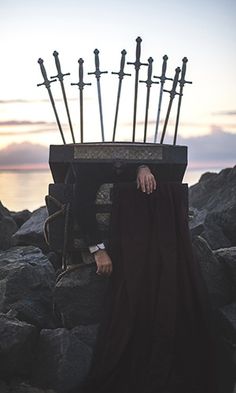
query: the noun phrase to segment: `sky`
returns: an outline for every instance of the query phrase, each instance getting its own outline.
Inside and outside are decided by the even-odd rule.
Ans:
[[[2,0],[0,7],[0,29],[1,51],[0,74],[0,167],[43,165],[47,161],[49,145],[62,143],[45,86],[37,87],[43,80],[37,60],[42,57],[49,77],[57,74],[53,54],[54,49],[58,51],[63,73],[71,72],[64,79],[76,141],[80,142],[79,115],[79,89],[69,84],[78,81],[78,60],[81,56],[84,60],[84,81],[93,84],[84,88],[84,125],[85,141],[100,141],[101,137],[95,77],[86,74],[94,70],[94,49],[99,48],[101,69],[110,73],[101,75],[101,82],[105,135],[107,141],[111,140],[118,83],[118,77],[111,74],[111,71],[119,71],[121,50],[127,49],[126,61],[134,62],[136,41],[139,35],[142,39],[141,61],[146,62],[149,57],[153,57],[153,75],[160,75],[163,55],[168,54],[167,76],[173,77],[176,67],[181,66],[183,57],[188,57],[186,79],[194,83],[185,85],[182,101],[179,130],[177,143],[189,146],[189,163],[192,167],[207,168],[233,166],[236,160],[236,54],[235,46],[236,38],[236,0],[148,0],[144,1],[136,0],[86,0],[40,0]],[[125,77],[123,81],[117,131],[117,140],[131,140],[132,132],[134,82],[134,67],[126,64],[124,72],[131,73],[131,77]],[[59,82],[53,82],[51,88],[67,143],[72,142]],[[153,141],[160,86],[152,84],[151,91],[148,131],[148,141]],[[141,83],[139,87],[137,122],[137,141],[142,139],[145,113],[146,85]],[[178,98],[174,98],[173,104],[167,131],[166,143],[172,143]],[[160,130],[162,130],[170,95],[164,92],[161,116]],[[140,71],[140,79],[147,79],[147,69],[143,66]],[[170,90],[171,82],[166,82],[165,88]]]

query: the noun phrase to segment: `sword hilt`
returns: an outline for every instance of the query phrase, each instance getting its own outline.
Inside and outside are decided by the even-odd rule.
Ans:
[[[148,73],[147,80],[145,81],[141,80],[138,82],[145,83],[146,83],[147,87],[150,88],[153,83],[158,84],[160,83],[158,82],[156,82],[152,81],[152,68],[153,58],[151,57],[149,57],[148,62]]]
[[[127,62],[128,65],[133,65],[135,66],[135,70],[137,71],[139,70],[141,65],[149,66],[148,65],[148,63],[144,63],[140,62],[141,52],[141,45],[142,39],[139,37],[137,37],[136,42],[137,42],[136,49],[136,58],[135,62]]]
[[[59,54],[56,50],[55,52],[54,50],[53,55],[55,59],[55,62],[58,73],[56,76],[52,76],[51,78],[58,78],[59,81],[63,81],[64,76],[70,75],[70,73],[67,73],[63,74],[61,70],[61,67],[59,59]]]
[[[186,66],[188,61],[187,57],[184,57],[182,60],[183,66],[182,64],[181,77],[179,81],[180,87],[183,88],[186,83],[188,84],[192,84],[192,82],[191,81],[187,81],[185,80],[186,70]]]
[[[132,75],[128,73],[124,73],[125,61],[125,57],[127,53],[125,49],[121,51],[121,55],[120,70],[119,72],[110,72],[113,74],[118,75],[120,80],[122,80],[124,76],[130,76]]]
[[[166,55],[163,56],[162,72],[161,76],[154,76],[154,78],[160,79],[160,81],[162,85],[164,84],[166,80],[172,80],[173,82],[173,78],[169,78],[165,76],[166,74],[167,64],[168,56]]]
[[[44,63],[43,59],[39,58],[38,61],[44,81],[43,83],[37,84],[38,87],[44,85],[48,89],[50,89],[50,85],[51,83],[56,81],[56,79],[50,80],[48,79],[47,75],[46,70],[43,63]]]
[[[172,86],[172,89],[170,90],[164,90],[162,91],[166,92],[170,93],[171,100],[172,99],[176,96],[174,95],[180,95],[180,93],[177,93],[176,90],[179,79],[179,75],[181,71],[180,67],[177,67],[175,70],[175,74]]]
[[[99,54],[99,50],[97,49],[94,50],[95,60],[95,71],[93,72],[89,72],[88,75],[92,75],[94,74],[98,80],[100,78],[101,74],[108,73],[108,71],[100,71],[100,67]]]
[[[83,74],[84,76],[83,69],[83,65],[84,61],[81,57],[78,61],[79,65],[79,82],[77,83],[71,83],[72,87],[74,85],[79,86],[77,87],[81,90],[83,90],[84,86],[89,85],[91,85],[91,83],[85,83],[83,80]]]

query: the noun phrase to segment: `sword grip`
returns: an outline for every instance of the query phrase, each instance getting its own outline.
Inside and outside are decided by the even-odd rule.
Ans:
[[[142,40],[141,37],[137,37],[136,42],[137,42],[136,47],[136,62],[139,63],[140,63],[141,51],[141,44]]]
[[[43,63],[44,63],[43,59],[39,58],[38,61],[44,81],[43,83],[37,84],[38,87],[44,85],[45,85],[45,87],[49,89],[51,83],[56,81],[56,79],[50,80],[48,79],[47,75],[46,70]]]
[[[183,87],[185,83],[190,84],[192,84],[192,82],[188,81],[185,80],[186,70],[188,60],[187,57],[184,57],[182,60],[183,66],[182,64],[181,76],[180,80],[179,83],[180,81],[180,86]]]
[[[59,59],[59,54],[56,50],[55,52],[54,50],[53,55],[55,59],[55,62],[58,73],[57,75],[53,76],[50,77],[53,78],[57,78],[61,81],[63,81],[63,77],[71,74],[69,73],[67,73],[63,74],[61,70],[61,67]]]
[[[78,61],[79,65],[79,83],[80,83],[82,82],[83,84],[83,73],[84,75],[83,70],[83,65],[84,61],[81,57]]]

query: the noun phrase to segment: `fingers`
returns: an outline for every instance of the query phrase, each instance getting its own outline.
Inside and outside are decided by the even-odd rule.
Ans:
[[[141,188],[142,192],[144,192],[148,194],[152,193],[156,188],[156,182],[155,177],[151,174],[143,176],[137,179],[137,188]]]
[[[109,256],[105,250],[98,250],[94,255],[97,266],[97,272],[95,272],[99,275],[104,275],[108,276],[111,275],[112,271],[112,262]]]

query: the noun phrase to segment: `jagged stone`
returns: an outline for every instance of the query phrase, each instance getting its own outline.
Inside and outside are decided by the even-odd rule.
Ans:
[[[62,328],[57,328],[59,329],[49,330],[45,329],[41,331],[40,336],[37,355],[33,368],[32,384],[44,388],[51,388],[60,393],[66,393],[80,386],[85,381],[90,367],[92,356],[92,349],[86,344],[80,340],[79,335],[76,329],[69,330]]]
[[[54,293],[54,306],[62,321],[64,327],[71,328],[80,325],[90,325],[99,323],[103,315],[104,296],[109,287],[109,278],[96,274],[96,263],[91,263],[89,264],[83,264],[74,270],[69,271],[62,276],[57,283]]]
[[[231,283],[231,289],[233,296],[234,300],[236,300],[236,247],[232,247],[228,248],[224,248],[220,249],[214,251],[214,254],[220,262],[224,265],[226,273]]]
[[[31,216],[12,237],[14,245],[33,245],[40,248],[44,251],[48,250],[48,247],[45,241],[44,236],[44,223],[48,216],[47,210],[45,206],[43,206],[33,212]]]
[[[55,283],[55,273],[53,268],[47,257],[42,254],[41,250],[32,246],[26,247],[14,247],[4,252],[0,252],[0,311],[6,313],[11,311],[17,318],[40,327],[48,327],[52,325],[52,295]]]
[[[212,249],[216,249],[225,247],[236,246],[236,165],[235,167],[223,169],[219,174],[213,173],[207,173],[202,175],[198,183],[189,188],[189,203],[192,209],[197,209],[196,217],[192,223],[193,229],[199,219],[202,226],[197,234],[199,234],[207,240]]]
[[[224,265],[220,263],[209,246],[205,239],[199,236],[195,236],[192,243],[197,258],[200,265],[203,277],[207,286],[208,291],[210,296],[211,303],[214,308],[220,307],[230,303],[234,299],[231,290],[231,284],[229,279],[224,268]]]
[[[0,250],[5,250],[11,247],[12,243],[12,235],[16,232],[18,228],[17,225],[14,220],[11,216],[9,210],[3,206],[1,202],[0,203]]]
[[[0,362],[1,366],[0,375],[3,378],[7,378],[19,376],[26,376],[30,374],[32,362],[35,343],[38,335],[37,330],[34,326],[18,320],[10,318],[4,314],[0,314]]]
[[[32,214],[29,210],[26,209],[18,212],[11,212],[11,216],[14,220],[19,228],[30,218]]]

